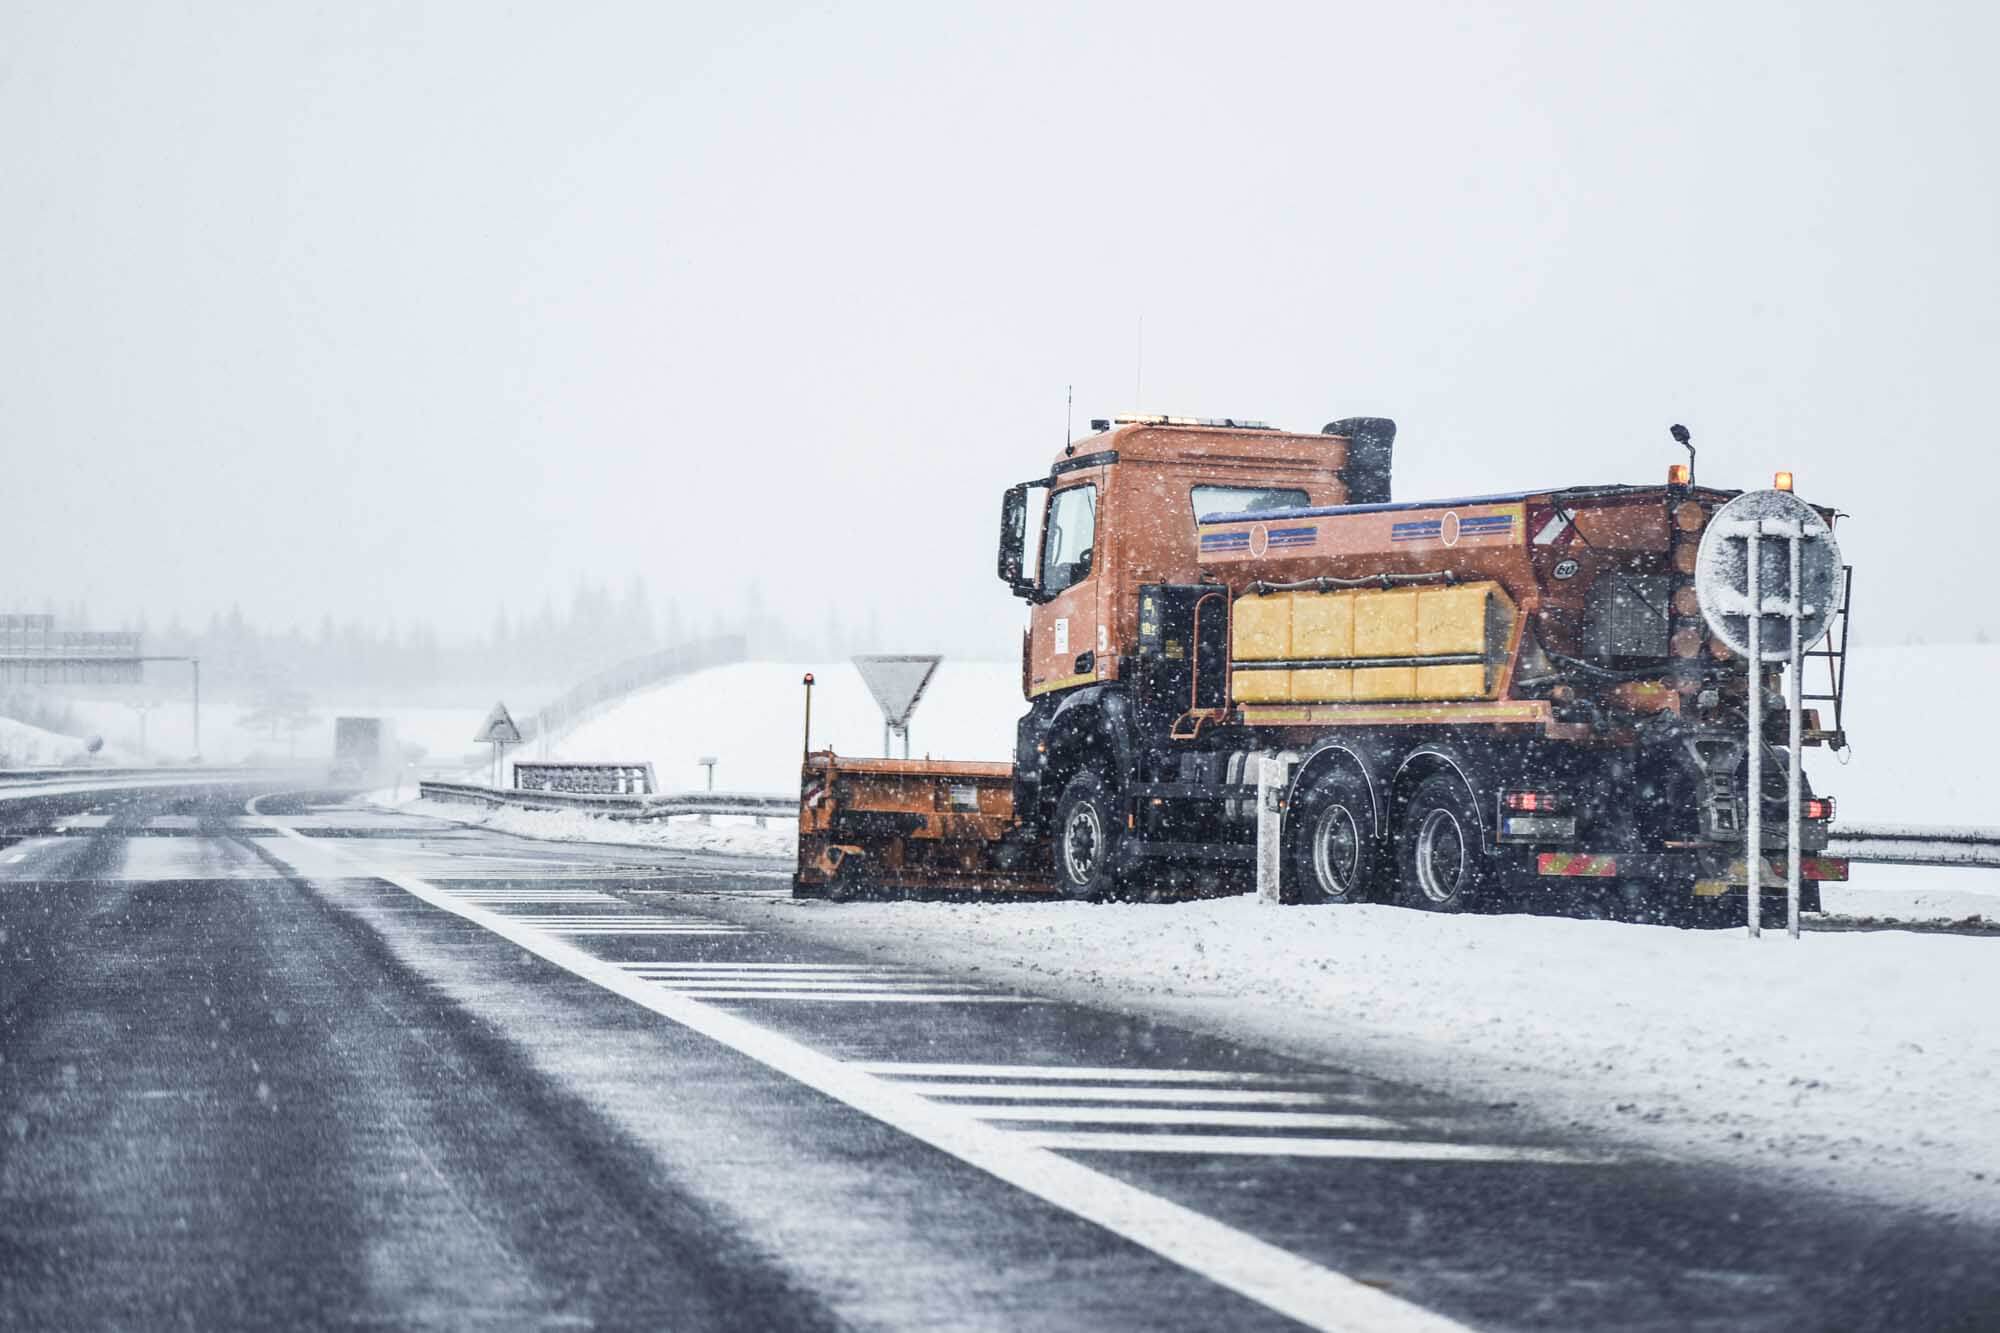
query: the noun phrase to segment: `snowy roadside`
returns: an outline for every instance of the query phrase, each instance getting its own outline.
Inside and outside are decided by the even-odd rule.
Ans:
[[[654,821],[613,820],[582,811],[521,809],[413,799],[396,800],[387,791],[371,794],[369,802],[386,808],[543,840],[606,843],[715,852],[767,858],[791,856],[795,852],[797,835],[794,821],[773,819],[761,829],[753,819],[718,816],[706,825],[693,816]]]
[[[1487,1102],[1515,1104],[1542,1121],[1600,1131],[1670,1156],[1759,1165],[1823,1186],[2000,1221],[2000,1021],[2000,940],[1902,932],[1816,934],[1794,944],[1778,931],[1753,944],[1734,931],[1694,932],[1638,925],[1519,916],[1439,917],[1393,908],[1279,909],[1243,897],[1173,905],[1035,903],[828,903],[705,897],[703,909],[799,931],[887,960],[968,970],[1088,1002],[1126,1007],[1272,1049],[1343,1063]]]

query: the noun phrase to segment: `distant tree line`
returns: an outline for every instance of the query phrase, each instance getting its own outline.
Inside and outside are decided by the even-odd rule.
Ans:
[[[92,625],[87,605],[47,606],[63,628],[117,628],[141,631],[148,654],[199,656],[204,690],[259,702],[269,720],[304,708],[298,698],[355,690],[375,693],[487,684],[566,686],[626,658],[713,635],[743,634],[752,657],[780,660],[816,660],[878,649],[877,620],[870,610],[852,625],[835,606],[817,626],[792,626],[767,608],[760,586],[750,583],[730,598],[732,613],[687,614],[673,598],[656,599],[644,577],[635,575],[616,588],[602,581],[579,581],[563,606],[547,597],[535,608],[497,607],[484,633],[446,636],[427,620],[373,623],[322,616],[314,626],[269,627],[254,622],[237,605],[194,628],[175,617],[163,627],[143,621],[115,626]]]

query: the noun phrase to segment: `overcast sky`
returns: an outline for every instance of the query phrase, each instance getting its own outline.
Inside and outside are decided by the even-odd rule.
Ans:
[[[1131,409],[1254,417],[1306,430],[1345,414],[1399,419],[1398,498],[1663,476],[1677,419],[1696,430],[1704,481],[1749,486],[1791,466],[1807,497],[1845,509],[1862,639],[2000,631],[1989,546],[2000,360],[2000,28],[1993,5],[1715,4],[857,5],[0,2],[0,610],[85,599],[99,624],[241,606],[267,623],[391,615],[468,631],[587,577],[644,574],[688,611],[733,602],[748,584],[811,625],[876,609],[898,648],[1012,654],[1022,613],[990,573],[999,488],[1047,466],[1074,383],[1077,421]]]

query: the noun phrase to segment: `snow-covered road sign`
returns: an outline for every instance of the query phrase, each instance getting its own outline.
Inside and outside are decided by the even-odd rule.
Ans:
[[[941,660],[938,655],[859,655],[851,659],[881,709],[886,724],[899,730],[905,728]]]
[[[518,744],[522,742],[521,732],[502,701],[497,703],[473,739],[477,742],[504,745]]]
[[[878,655],[856,655],[852,660],[882,712],[884,723],[884,756],[889,757],[891,733],[901,733],[906,759],[909,751],[909,720],[941,660],[937,655]]]
[[[1794,601],[1798,603],[1800,651],[1811,647],[1824,636],[1836,607],[1842,568],[1840,551],[1830,528],[1817,511],[1788,491],[1762,490],[1743,493],[1718,510],[1702,534],[1695,570],[1697,598],[1711,632],[1741,658],[1751,656],[1752,595],[1761,603],[1757,653],[1764,662],[1787,662],[1792,652],[1790,618]],[[1751,579],[1750,553],[1755,549],[1758,577]],[[1792,548],[1797,537],[1796,590]]]

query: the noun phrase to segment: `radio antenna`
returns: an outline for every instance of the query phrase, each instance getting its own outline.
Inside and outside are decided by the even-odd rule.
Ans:
[[[1073,384],[1066,387],[1066,404],[1065,441],[1066,447],[1073,438]]]
[[[1143,394],[1144,321],[1142,311],[1137,321],[1135,368],[1135,388],[1133,410],[1134,414],[1143,414]]]

